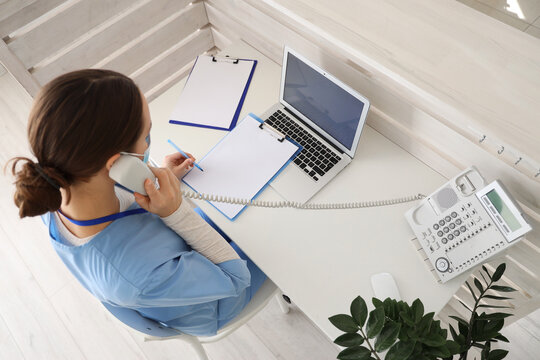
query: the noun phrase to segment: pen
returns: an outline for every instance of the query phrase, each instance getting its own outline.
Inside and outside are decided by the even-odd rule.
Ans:
[[[180,148],[169,139],[168,138],[167,142],[172,145],[175,149],[187,159],[190,158],[187,154],[183,152]],[[200,166],[195,163],[193,163],[193,165],[202,171],[204,171]]]

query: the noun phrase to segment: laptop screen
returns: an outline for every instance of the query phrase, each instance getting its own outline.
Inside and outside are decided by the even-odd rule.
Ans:
[[[352,150],[359,123],[365,120],[361,117],[365,103],[307,64],[289,52],[287,57],[283,88],[283,100],[331,136],[346,148]]]

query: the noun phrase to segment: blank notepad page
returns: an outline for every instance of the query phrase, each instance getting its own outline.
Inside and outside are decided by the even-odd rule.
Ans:
[[[228,129],[231,125],[254,66],[254,60],[240,60],[235,63],[231,61],[221,60],[214,62],[212,56],[204,56],[200,55],[197,59],[177,104],[171,115],[171,120],[198,126]]]
[[[185,183],[199,193],[246,199],[252,200],[258,193],[284,166],[298,150],[298,146],[286,140],[282,142],[278,141],[278,137],[268,130],[259,128],[260,122],[253,117],[248,115],[207,154],[198,164],[203,168],[204,172],[194,167],[183,179]],[[232,220],[242,211],[244,205],[231,204],[218,202],[211,202],[212,205]]]

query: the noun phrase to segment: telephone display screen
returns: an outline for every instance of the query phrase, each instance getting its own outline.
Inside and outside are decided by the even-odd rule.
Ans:
[[[283,99],[293,107],[348,149],[351,150],[365,103],[355,97],[332,81],[293,55],[289,53],[287,60],[284,84]]]
[[[492,204],[511,230],[514,231],[520,228],[521,226],[519,222],[516,217],[512,213],[510,209],[509,209],[496,191],[497,190],[490,190],[486,195]]]

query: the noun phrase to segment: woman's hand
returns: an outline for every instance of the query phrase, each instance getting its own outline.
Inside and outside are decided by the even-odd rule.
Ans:
[[[193,166],[194,161],[195,163],[195,158],[191,154],[187,153],[185,154],[189,156],[189,158],[185,158],[182,154],[178,153],[167,155],[164,159],[163,167],[170,169],[175,176],[180,180]]]
[[[157,178],[159,182],[159,188],[158,190],[150,179],[145,180],[144,186],[148,196],[144,196],[138,193],[134,193],[136,202],[144,209],[161,217],[167,217],[177,210],[181,204],[182,200],[182,195],[180,189],[180,181],[169,168],[158,168],[150,167],[151,170]]]

